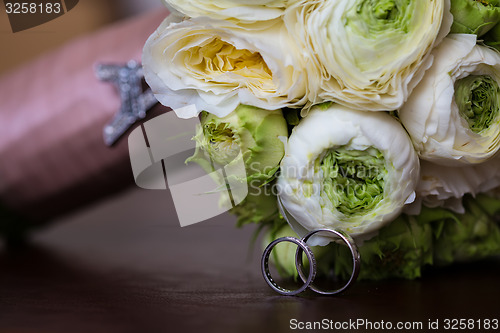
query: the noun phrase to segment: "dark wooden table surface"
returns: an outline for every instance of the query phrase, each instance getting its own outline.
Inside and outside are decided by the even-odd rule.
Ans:
[[[300,297],[285,297],[275,294],[264,282],[259,269],[260,249],[249,251],[248,244],[255,228],[235,229],[233,217],[227,215],[193,226],[182,228],[178,226],[168,193],[134,189],[117,197],[63,219],[35,235],[30,246],[21,251],[8,252],[0,247],[0,332],[282,332],[290,331],[290,319],[303,322],[324,320],[345,321],[363,319],[374,322],[418,321],[423,323],[425,332],[429,320],[439,319],[442,326],[445,319],[500,319],[500,262],[494,260],[429,271],[418,281],[359,282],[341,297],[319,297],[311,295]]]

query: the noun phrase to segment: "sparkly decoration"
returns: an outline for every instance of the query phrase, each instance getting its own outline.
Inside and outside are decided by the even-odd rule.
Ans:
[[[114,84],[118,90],[121,101],[121,106],[112,121],[104,127],[103,136],[105,144],[109,146],[113,145],[132,125],[140,119],[145,118],[147,111],[155,105],[157,101],[150,88],[143,92],[142,86],[143,72],[142,67],[137,61],[129,61],[125,66],[110,64],[101,64],[96,67],[96,75],[101,81],[110,82]]]

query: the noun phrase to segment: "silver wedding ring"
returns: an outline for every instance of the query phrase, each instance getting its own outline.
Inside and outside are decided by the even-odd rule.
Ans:
[[[314,256],[311,250],[304,241],[294,237],[283,237],[275,240],[268,245],[264,251],[261,262],[261,267],[264,278],[271,288],[277,292],[283,295],[295,295],[300,293],[304,291],[311,283],[313,281],[316,274],[316,264]],[[296,244],[301,251],[301,253],[304,252],[309,261],[309,273],[307,277],[305,277],[303,271],[301,278],[304,283],[300,288],[293,290],[286,289],[280,286],[276,283],[271,275],[269,268],[269,258],[273,248],[281,242],[291,242]]]
[[[261,268],[265,280],[272,289],[283,295],[296,295],[302,292],[308,288],[317,293],[324,295],[331,295],[338,294],[344,291],[354,283],[358,276],[360,268],[360,255],[357,247],[352,237],[341,231],[328,229],[319,229],[310,232],[301,239],[293,237],[285,237],[279,238],[270,243],[264,251],[261,262]],[[318,233],[329,234],[337,239],[341,240],[349,247],[353,261],[353,269],[350,277],[346,284],[339,289],[331,290],[323,290],[312,284],[317,270],[315,257],[307,242],[311,237]],[[295,257],[295,265],[300,278],[304,284],[300,288],[293,290],[286,289],[278,285],[271,275],[269,267],[269,257],[274,247],[281,242],[292,242],[298,246]],[[302,256],[304,252],[309,262],[309,271],[307,277],[302,270],[303,267]]]
[[[307,246],[307,241],[314,235],[318,233],[328,233],[332,235],[336,238],[341,239],[349,248],[352,256],[353,262],[353,269],[350,277],[348,281],[345,285],[338,289],[329,291],[320,289],[312,284],[312,281],[309,285],[309,288],[317,293],[325,295],[331,295],[338,294],[344,291],[351,286],[353,282],[357,279],[359,273],[360,267],[360,255],[356,245],[353,239],[349,235],[342,231],[337,230],[325,229],[319,229],[311,232],[306,235],[302,240]],[[302,270],[303,265],[302,260],[302,253],[303,251],[301,247],[298,247],[296,253],[295,262],[298,273],[302,281],[307,281],[307,280]]]

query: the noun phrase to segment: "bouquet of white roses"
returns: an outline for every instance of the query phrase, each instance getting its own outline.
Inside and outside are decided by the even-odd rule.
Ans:
[[[500,211],[497,189],[500,185],[500,161],[497,153],[500,146],[500,54],[493,48],[500,44],[500,9],[498,1],[450,0],[164,0],[172,13],[149,39],[144,47],[143,62],[146,80],[161,103],[173,109],[180,118],[200,117],[201,126],[195,139],[199,146],[197,154],[191,158],[209,171],[213,163],[228,164],[241,158],[247,172],[248,197],[232,211],[238,216],[238,224],[257,223],[268,228],[268,238],[291,233],[278,210],[277,194],[284,208],[294,219],[290,227],[299,234],[322,228],[342,230],[358,241],[363,259],[361,277],[378,279],[394,276],[413,278],[420,276],[423,265],[448,263],[500,254],[500,227],[493,217]],[[333,261],[328,246],[321,249],[322,264],[343,276],[350,271],[342,254]],[[278,254],[275,261],[287,272],[286,253]]]

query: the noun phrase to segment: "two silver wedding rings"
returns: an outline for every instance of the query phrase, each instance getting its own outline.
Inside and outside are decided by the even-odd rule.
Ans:
[[[308,288],[316,293],[324,295],[331,295],[340,294],[352,285],[356,280],[358,276],[360,268],[360,255],[355,242],[349,235],[342,231],[329,229],[318,229],[310,232],[301,239],[294,237],[282,237],[275,240],[268,245],[264,251],[261,262],[261,267],[264,278],[271,288],[280,294],[285,295],[296,295],[304,291]],[[313,284],[317,271],[316,259],[310,247],[307,243],[313,235],[328,237],[336,241],[341,241],[347,245],[352,255],[353,265],[352,271],[350,277],[346,283],[339,288],[331,290],[324,290]],[[297,249],[295,255],[295,267],[303,284],[297,289],[288,289],[281,286],[277,283],[270,272],[269,259],[273,248],[283,242],[290,242],[297,245]],[[306,274],[303,270],[304,266],[303,261],[303,253],[309,262]]]

